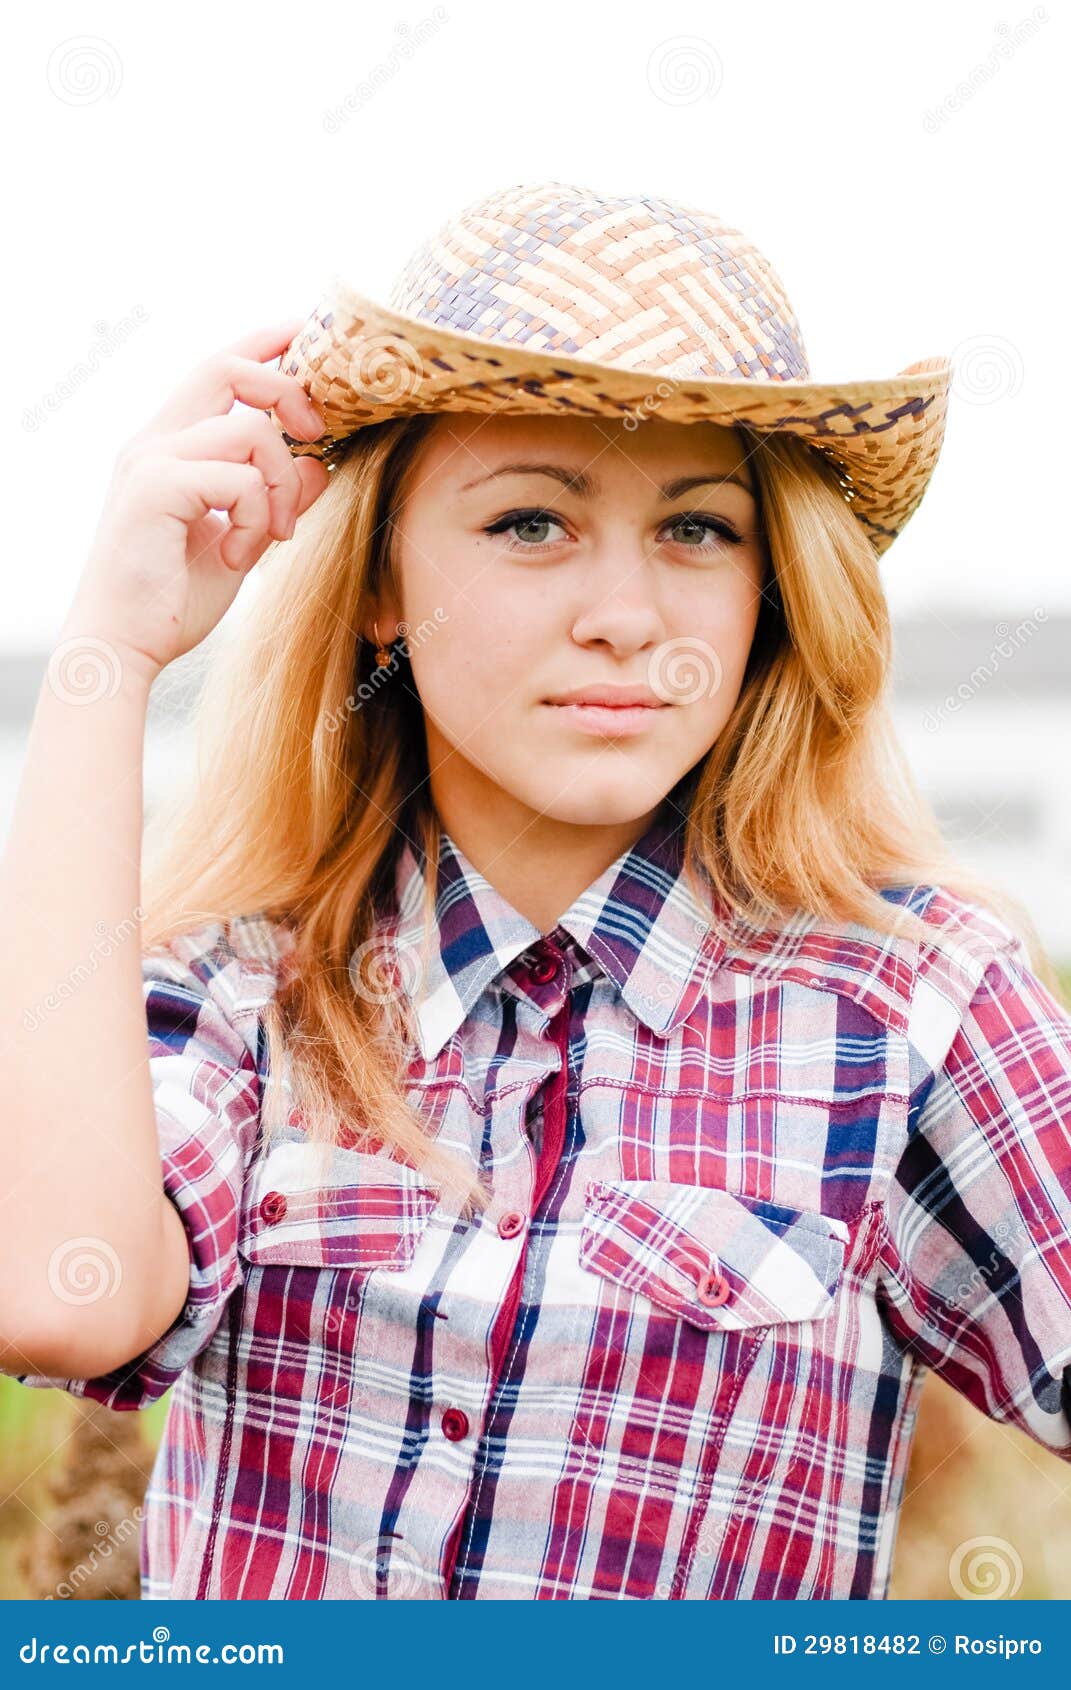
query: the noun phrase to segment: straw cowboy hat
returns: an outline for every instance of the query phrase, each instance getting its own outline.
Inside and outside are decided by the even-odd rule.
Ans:
[[[618,418],[634,428],[651,416],[684,423],[706,421],[795,434],[835,464],[840,488],[880,556],[919,505],[936,462],[944,433],[951,370],[948,358],[927,358],[892,376],[865,381],[813,382],[797,319],[772,265],[746,236],[707,212],[659,197],[610,195],[575,185],[551,182],[509,187],[465,208],[423,243],[404,266],[385,306],[357,292],[336,276],[280,360],[279,368],[298,377],[326,418],[326,433],[313,443],[294,440],[271,413],[293,455],[317,455],[332,468],[349,435],[374,422],[423,411],[511,412]]]

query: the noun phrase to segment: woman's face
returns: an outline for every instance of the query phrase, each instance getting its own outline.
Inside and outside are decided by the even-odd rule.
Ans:
[[[389,642],[401,623],[425,717],[432,791],[444,816],[455,808],[450,798],[523,808],[562,823],[623,825],[652,815],[667,792],[708,752],[734,707],[758,617],[764,558],[753,478],[734,430],[711,424],[681,425],[650,418],[631,431],[620,421],[462,413],[439,415],[407,472],[392,536],[398,596],[382,597],[377,611],[380,637]],[[563,696],[601,693],[639,698],[634,707],[563,702]]]

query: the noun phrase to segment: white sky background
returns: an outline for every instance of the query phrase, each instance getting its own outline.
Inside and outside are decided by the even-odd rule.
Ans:
[[[953,355],[958,370],[945,449],[923,504],[881,565],[894,613],[962,606],[990,613],[1071,610],[1063,494],[1069,364],[1066,296],[1067,12],[1060,6],[896,3],[596,4],[543,0],[535,7],[466,0],[369,8],[323,2],[316,7],[186,2],[180,8],[59,4],[9,20],[2,124],[7,176],[3,449],[8,475],[1,644],[41,646],[55,637],[84,562],[117,449],[199,358],[254,327],[312,307],[333,270],[380,298],[420,238],[473,198],[518,182],[557,179],[617,192],[647,191],[703,206],[749,233],[780,273],[799,317],[815,379],[879,378],[927,355]],[[396,48],[422,19],[438,19],[433,35],[402,59]],[[73,369],[94,358],[98,368],[52,407]],[[1016,44],[1024,19],[1035,33]]]

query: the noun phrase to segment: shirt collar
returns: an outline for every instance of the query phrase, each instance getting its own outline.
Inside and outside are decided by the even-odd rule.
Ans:
[[[683,869],[684,818],[674,811],[661,815],[631,847],[622,852],[568,908],[556,924],[574,939],[615,983],[629,1009],[655,1034],[665,1036],[688,1015],[725,948],[725,939],[712,925],[715,905],[698,897]],[[446,830],[441,828],[432,934],[425,934],[423,856],[406,837],[394,873],[398,920],[395,935],[402,987],[413,1003],[423,1059],[433,1059],[466,1019],[484,989],[523,952],[544,936],[472,864]]]

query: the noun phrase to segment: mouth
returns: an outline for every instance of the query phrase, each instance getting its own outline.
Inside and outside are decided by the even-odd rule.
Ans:
[[[663,704],[641,704],[613,705],[602,703],[571,702],[561,703],[547,701],[546,707],[554,711],[562,722],[584,732],[592,733],[606,737],[637,734],[647,730],[667,706]]]

